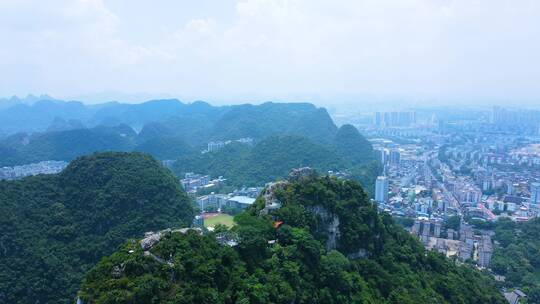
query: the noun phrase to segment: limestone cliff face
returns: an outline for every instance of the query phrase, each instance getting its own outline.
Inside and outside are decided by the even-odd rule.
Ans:
[[[330,212],[323,206],[318,205],[314,206],[307,207],[308,211],[316,215],[320,220],[317,230],[327,235],[326,246],[326,250],[333,250],[337,249],[338,240],[339,240],[340,233],[339,229],[340,221],[338,216]]]
[[[340,231],[340,219],[338,215],[332,213],[322,206],[318,205],[317,206],[309,207],[306,209],[316,215],[320,220],[319,225],[317,228],[318,231],[324,233],[327,237],[326,243],[325,243],[327,251],[333,250],[337,250],[339,243],[341,234]],[[351,259],[365,258],[368,254],[366,250],[361,248],[356,251],[347,253],[347,257]]]
[[[289,183],[286,181],[279,181],[277,182],[273,182],[268,184],[262,196],[264,200],[265,204],[265,206],[260,212],[261,215],[265,215],[267,214],[272,210],[279,209],[281,206],[281,202],[277,199],[276,195],[276,191],[280,190],[278,189],[283,189]]]

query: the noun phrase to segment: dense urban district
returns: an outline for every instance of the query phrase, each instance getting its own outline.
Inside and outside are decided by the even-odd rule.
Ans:
[[[540,111],[512,110],[495,107],[489,111],[459,111],[452,114],[422,111],[380,112],[373,114],[373,120],[358,124],[363,134],[371,141],[383,167],[383,173],[377,177],[374,198],[381,212],[389,213],[423,243],[426,248],[437,251],[457,261],[473,265],[492,275],[498,282],[510,303],[527,300],[531,303],[540,303],[540,242],[537,237],[540,231]]]

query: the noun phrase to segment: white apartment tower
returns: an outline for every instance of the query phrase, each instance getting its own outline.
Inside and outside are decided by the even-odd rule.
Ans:
[[[386,203],[388,200],[389,183],[387,177],[383,176],[378,176],[376,182],[375,197],[375,201],[379,203]]]

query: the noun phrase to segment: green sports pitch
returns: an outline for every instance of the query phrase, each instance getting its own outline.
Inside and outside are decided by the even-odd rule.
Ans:
[[[217,224],[221,224],[226,226],[231,227],[234,225],[233,216],[226,214],[217,214],[219,215],[215,215],[205,216],[204,221],[204,226],[207,227],[213,227],[217,225]]]

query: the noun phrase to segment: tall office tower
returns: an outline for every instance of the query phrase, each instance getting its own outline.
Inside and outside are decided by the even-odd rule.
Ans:
[[[383,176],[378,176],[376,182],[375,201],[379,203],[386,203],[388,200],[389,183],[387,177]]]
[[[388,156],[388,151],[385,149],[379,149],[378,151],[380,158],[381,163],[383,166],[388,162],[389,154]]]
[[[394,111],[390,112],[374,112],[374,124],[379,127],[408,127],[416,123],[416,112],[412,111]]]
[[[507,194],[510,195],[514,195],[515,193],[515,189],[514,184],[510,181],[508,181],[506,185],[507,187]]]
[[[400,113],[398,112],[390,112],[390,126],[400,126]]]
[[[530,188],[531,196],[530,203],[536,205],[540,204],[540,183],[536,182],[532,182],[534,183],[531,183]]]
[[[439,238],[441,233],[441,222],[435,222],[434,225],[434,237]]]
[[[410,126],[416,123],[416,112],[412,111],[407,111],[405,112],[398,112],[398,122],[397,122],[399,126]]]
[[[497,123],[499,119],[499,116],[500,108],[496,106],[494,107],[493,107],[490,113],[489,119],[489,123],[493,124]]]
[[[400,163],[400,154],[398,150],[394,150],[390,151],[390,164],[395,165],[399,165]]]
[[[374,118],[374,122],[375,126],[380,127],[382,126],[383,122],[382,113],[380,112],[376,112]]]

